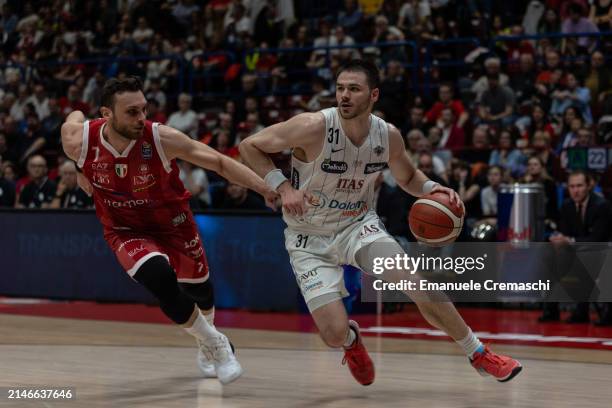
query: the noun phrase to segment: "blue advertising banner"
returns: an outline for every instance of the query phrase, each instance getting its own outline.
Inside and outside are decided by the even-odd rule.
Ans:
[[[102,229],[93,212],[37,211],[0,211],[0,295],[107,301],[142,302],[154,302],[152,296],[123,271],[102,237]],[[300,306],[300,296],[284,246],[283,221],[278,216],[198,214],[196,219],[206,251],[216,294],[216,305],[222,308],[245,308],[259,310],[297,310]]]

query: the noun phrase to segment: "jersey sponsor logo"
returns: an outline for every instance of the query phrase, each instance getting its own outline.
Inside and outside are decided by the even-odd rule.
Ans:
[[[125,178],[128,172],[128,165],[126,164],[115,164],[115,173],[121,178]]]
[[[133,208],[151,204],[153,201],[149,199],[134,199],[119,201],[112,200],[105,198],[103,201],[105,205],[114,208]]]
[[[344,150],[344,148],[336,149],[335,150],[332,146],[331,152],[334,153],[336,153]]]
[[[94,182],[101,185],[106,185],[110,184],[110,174],[106,174],[97,172],[94,172],[92,177]]]
[[[355,193],[361,191],[365,181],[364,179],[353,179],[339,178],[336,188],[336,192]]]
[[[137,192],[145,190],[151,187],[156,184],[156,180],[153,174],[146,174],[140,175],[133,176],[133,183],[134,187],[133,192]]]
[[[374,147],[373,151],[377,156],[381,156],[385,151],[385,148],[383,146],[379,145],[378,145]]]
[[[92,170],[103,171],[108,171],[109,163],[97,162],[95,162],[91,164],[91,166]]]
[[[175,227],[181,224],[186,221],[187,217],[185,213],[182,213],[178,215],[171,220],[172,223]]]
[[[128,256],[133,257],[137,254],[145,250],[145,248],[141,243],[140,247],[132,249],[133,250],[128,251]]]
[[[373,224],[367,224],[363,226],[359,236],[360,239],[373,235],[382,231],[379,225],[375,223],[371,223]]]
[[[322,162],[321,166],[321,170],[327,173],[340,174],[345,173],[348,169],[348,165],[346,162],[340,161],[332,161],[327,159]]]
[[[152,148],[151,144],[147,142],[143,142],[141,146],[141,152],[142,158],[147,160],[152,158]]]
[[[324,208],[327,204],[328,200],[327,196],[320,191],[314,191],[312,192],[311,193],[311,197],[308,202],[314,207],[320,207]]]
[[[378,163],[370,163],[366,164],[364,171],[364,174],[370,174],[378,172],[383,170],[388,167],[386,162],[380,162]]]
[[[140,165],[139,169],[141,173],[146,173],[150,171],[150,168],[148,164],[144,163]]]
[[[355,217],[367,211],[368,207],[365,201],[361,200],[354,202],[348,201],[342,202],[334,199],[330,201],[328,208],[342,210],[341,216],[346,217]]]
[[[299,173],[297,169],[293,168],[292,170],[291,179],[291,184],[294,189],[299,189],[300,183],[300,178]]]

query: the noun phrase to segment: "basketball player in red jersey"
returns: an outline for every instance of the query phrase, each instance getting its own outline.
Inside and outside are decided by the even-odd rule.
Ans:
[[[265,129],[243,141],[240,146],[241,157],[281,195],[284,219],[289,227],[285,231],[285,242],[297,281],[322,338],[330,347],[344,347],[344,359],[356,380],[363,385],[370,385],[376,376],[374,366],[362,342],[357,323],[349,319],[341,299],[348,294],[344,285],[342,264],[350,264],[373,275],[373,259],[380,257],[394,257],[405,252],[387,232],[375,212],[374,184],[380,172],[388,166],[398,185],[408,193],[417,197],[436,191],[448,194],[452,205],[463,205],[456,192],[433,182],[411,164],[400,132],[393,126],[370,113],[379,96],[379,72],[374,64],[356,59],[339,70],[336,79],[336,97],[338,106],[313,113],[304,113]],[[430,324],[446,333],[460,345],[477,371],[502,382],[510,380],[521,371],[521,363],[511,358],[495,354],[481,343],[466,324],[453,305],[441,294],[410,290],[407,294],[415,302],[421,313]],[[289,149],[293,151],[291,180],[287,179],[274,165],[268,154]],[[386,275],[395,281],[412,278],[397,270],[387,270]]]
[[[188,202],[190,195],[179,179],[179,172],[175,159],[181,159],[214,171],[232,182],[249,188],[263,195],[267,204],[272,206],[276,195],[257,175],[245,166],[172,128],[146,120],[147,104],[139,78],[132,77],[123,80],[109,79],[102,91],[101,110],[102,118],[88,121],[80,111],[73,111],[67,118],[61,129],[62,143],[66,155],[77,163],[79,185],[93,196],[97,215],[103,226],[105,239],[128,274],[156,296],[164,313],[196,338],[199,347],[198,364],[205,377],[216,377],[224,384],[237,379],[243,371],[235,357],[230,342],[213,326],[214,300],[205,253]]]

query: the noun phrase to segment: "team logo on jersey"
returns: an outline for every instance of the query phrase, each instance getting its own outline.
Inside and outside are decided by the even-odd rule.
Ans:
[[[383,146],[379,145],[375,147],[374,147],[373,151],[377,156],[381,156],[384,153],[385,149]]]
[[[340,161],[334,161],[327,159],[322,162],[321,166],[321,170],[327,173],[340,174],[346,172],[348,169],[348,165],[346,162]]]
[[[126,177],[128,170],[128,165],[126,164],[115,164],[115,173],[121,178],[122,178]]]
[[[352,179],[340,178],[337,183],[336,190],[337,192],[354,193],[361,191],[365,181],[364,179]]]
[[[143,142],[141,146],[141,150],[142,158],[145,159],[151,159],[152,157],[152,148],[151,144],[147,142]]]
[[[325,207],[328,201],[328,200],[327,196],[320,191],[314,191],[312,192],[311,193],[311,197],[308,202],[311,206],[316,207]]]
[[[365,174],[370,174],[378,172],[383,170],[388,167],[386,162],[381,162],[379,163],[369,163],[365,166],[364,173]]]
[[[299,173],[295,168],[292,169],[291,180],[291,184],[294,189],[299,189],[300,184],[300,180]]]
[[[141,173],[146,173],[150,171],[150,168],[148,164],[144,163],[140,165],[140,169],[139,167]]]

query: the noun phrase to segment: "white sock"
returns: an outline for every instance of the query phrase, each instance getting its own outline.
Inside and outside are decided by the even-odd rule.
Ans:
[[[350,348],[356,340],[357,336],[354,330],[349,326],[349,331],[347,335],[347,337],[344,344],[343,345],[344,348]]]
[[[470,328],[468,328],[468,333],[464,339],[455,342],[462,347],[466,355],[471,359],[472,359],[475,352],[480,352],[484,351],[484,347],[480,340],[475,336]]]
[[[206,314],[202,312],[206,320],[210,325],[214,327],[214,322],[215,310],[216,309],[212,308],[210,313]]]
[[[206,339],[220,334],[213,325],[210,324],[202,313],[198,310],[198,315],[193,324],[191,328],[185,328],[186,331],[195,337],[201,340],[206,340]]]

